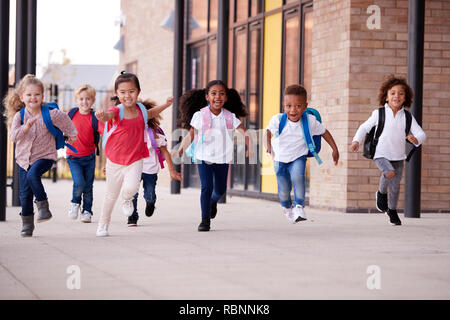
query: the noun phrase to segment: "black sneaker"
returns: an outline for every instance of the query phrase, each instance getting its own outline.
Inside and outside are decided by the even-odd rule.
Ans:
[[[134,217],[135,216],[132,216],[128,217],[128,227],[136,227],[137,225],[138,218]]]
[[[145,213],[147,217],[151,217],[153,214],[155,209],[155,205],[156,204],[147,202],[146,205]]]
[[[214,219],[217,213],[217,203],[213,203],[215,202],[211,203],[211,211],[210,209],[211,213],[210,211],[211,215],[211,219]]]
[[[398,215],[397,210],[395,210],[387,209],[389,210],[385,213],[389,216],[391,225],[401,225],[401,221]]]
[[[388,203],[387,194],[383,194],[378,191],[377,190],[376,197],[376,206],[379,212],[387,212],[388,210]]]
[[[203,219],[202,217],[202,220],[199,226],[198,227],[198,231],[209,231],[210,229],[210,219]]]

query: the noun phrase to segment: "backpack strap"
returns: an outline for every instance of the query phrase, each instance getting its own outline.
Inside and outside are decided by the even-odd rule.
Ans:
[[[407,110],[404,110],[405,114],[406,122],[405,131],[405,135],[408,136],[410,132],[412,123],[412,117],[411,113]]]
[[[158,157],[161,168],[162,170],[164,167],[164,161],[165,159],[160,150],[158,146],[155,138],[155,134],[153,130],[149,127],[147,130],[148,135],[150,139],[151,144],[156,153]]]
[[[233,130],[234,128],[233,118],[233,114],[228,110],[224,108],[222,108],[222,111],[226,122],[226,126],[228,130]]]
[[[21,120],[21,125],[25,124],[24,123],[25,109],[26,108],[21,108],[19,112],[20,112]]]
[[[96,155],[99,155],[99,147],[100,135],[98,131],[98,119],[96,118],[95,113],[92,109],[91,112],[91,119],[93,130],[94,139],[94,143],[96,147]]]
[[[287,114],[285,113],[283,113],[280,118],[280,120],[278,132],[278,137],[281,134],[287,122]]]
[[[51,134],[54,136],[56,144],[56,149],[59,149],[64,147],[65,146],[67,147],[75,153],[79,151],[69,144],[65,142],[64,137],[64,136],[61,130],[54,126],[51,119],[49,111],[52,109],[58,108],[56,104],[54,103],[47,103],[47,104],[41,107],[41,112],[44,123]]]
[[[303,130],[304,136],[308,149],[315,158],[319,164],[319,165],[322,164],[322,161],[318,155],[316,151],[316,147],[309,128],[308,114],[307,112],[303,112],[301,118],[301,122]]]
[[[79,111],[79,108],[77,107],[73,107],[75,108],[70,109],[68,113],[69,118],[72,119],[73,119],[73,118],[75,114],[75,113]]]
[[[378,120],[377,129],[375,135],[374,140],[375,148],[378,143],[378,140],[384,128],[385,120],[385,107],[380,107],[378,110],[379,119]]]

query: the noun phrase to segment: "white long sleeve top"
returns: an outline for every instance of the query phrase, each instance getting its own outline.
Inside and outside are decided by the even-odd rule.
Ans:
[[[386,102],[385,107],[385,121],[384,128],[380,136],[374,157],[374,159],[381,158],[385,158],[391,161],[398,161],[406,159],[406,154],[405,150],[406,146],[406,137],[405,133],[406,125],[406,118],[404,108],[400,109],[395,116],[392,110]],[[366,135],[372,128],[378,124],[379,113],[377,108],[372,113],[369,119],[362,124],[361,124],[353,138],[353,142],[356,141],[361,145]],[[426,135],[413,116],[412,117],[412,122],[410,131],[418,141],[417,146],[421,145],[426,139]]]

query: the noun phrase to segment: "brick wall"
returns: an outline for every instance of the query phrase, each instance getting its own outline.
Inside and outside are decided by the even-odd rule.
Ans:
[[[377,94],[379,86],[387,74],[394,74],[406,77],[407,70],[408,8],[408,0],[381,0],[377,1],[351,0],[338,2],[314,1],[314,46],[316,53],[313,76],[313,101],[324,107],[326,123],[339,145],[344,169],[334,170],[328,165],[313,172],[311,204],[322,207],[334,207],[348,211],[373,211],[375,206],[375,193],[377,189],[380,174],[373,162],[365,159],[360,152],[357,154],[349,153],[348,147],[359,125],[368,118],[372,110],[377,107]],[[422,177],[422,211],[450,211],[450,125],[450,35],[450,1],[431,0],[426,2],[423,120],[423,128],[429,137],[423,146]],[[377,5],[381,10],[381,20],[380,29],[369,30],[366,23],[369,16],[366,9],[371,5]],[[332,15],[337,2],[340,6],[350,5],[349,10],[341,8],[341,13],[349,14],[349,25],[334,25],[340,20],[327,21],[323,15]],[[348,68],[348,77],[341,94],[334,97],[347,98],[347,105],[343,106],[336,100],[336,106],[331,109],[334,90],[326,90],[327,85],[341,86],[345,81],[344,68]],[[337,170],[346,196],[336,195],[335,177],[321,183],[329,170],[334,177]],[[338,62],[341,66],[334,71],[339,72],[338,85],[334,75],[327,71],[326,66]],[[347,111],[348,123],[340,119],[333,111]],[[403,177],[399,205],[399,209],[404,207]],[[328,36],[323,39],[319,35],[325,33],[329,27]],[[327,54],[332,54],[331,62],[326,60]],[[341,173],[346,173],[348,177],[340,177]],[[330,120],[338,123],[329,126]],[[342,18],[343,24],[347,19]]]
[[[333,136],[340,151],[340,160],[338,166],[334,166],[331,155],[331,148],[324,141],[320,155],[324,163],[320,167],[312,157],[310,161],[310,206],[315,207],[321,207],[337,209],[346,208],[348,194],[346,187],[348,178],[347,173],[346,160],[348,155],[343,147],[347,144],[348,125],[347,120],[349,93],[348,95],[350,44],[350,2],[346,0],[329,1],[325,0],[314,0],[312,64],[312,87],[310,95],[310,106],[318,108],[322,116],[323,123]]]
[[[125,65],[137,61],[137,75],[140,81],[142,91],[140,96],[143,100],[149,98],[160,104],[164,104],[168,96],[173,96],[173,54],[174,32],[161,27],[161,24],[174,8],[174,1],[147,0],[127,0],[121,2],[121,9],[126,18],[126,22],[124,27],[122,27],[121,33],[125,35],[125,50],[120,56],[120,66],[121,70],[125,70]],[[161,126],[166,134],[170,149],[171,144],[172,118],[172,109],[170,108],[162,113],[163,120]],[[158,185],[169,186],[169,179],[168,170],[162,170],[158,179]]]

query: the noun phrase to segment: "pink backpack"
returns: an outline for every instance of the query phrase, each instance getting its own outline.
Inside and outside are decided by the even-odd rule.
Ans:
[[[192,158],[193,162],[196,162],[195,153],[195,148],[199,147],[200,145],[210,134],[212,126],[212,114],[208,105],[200,110],[202,118],[202,130],[203,134],[199,141],[198,135],[195,136],[194,141],[188,148],[186,151],[187,155]],[[229,133],[234,129],[233,122],[233,114],[225,108],[222,108],[222,112],[224,116],[226,123],[226,127]]]

